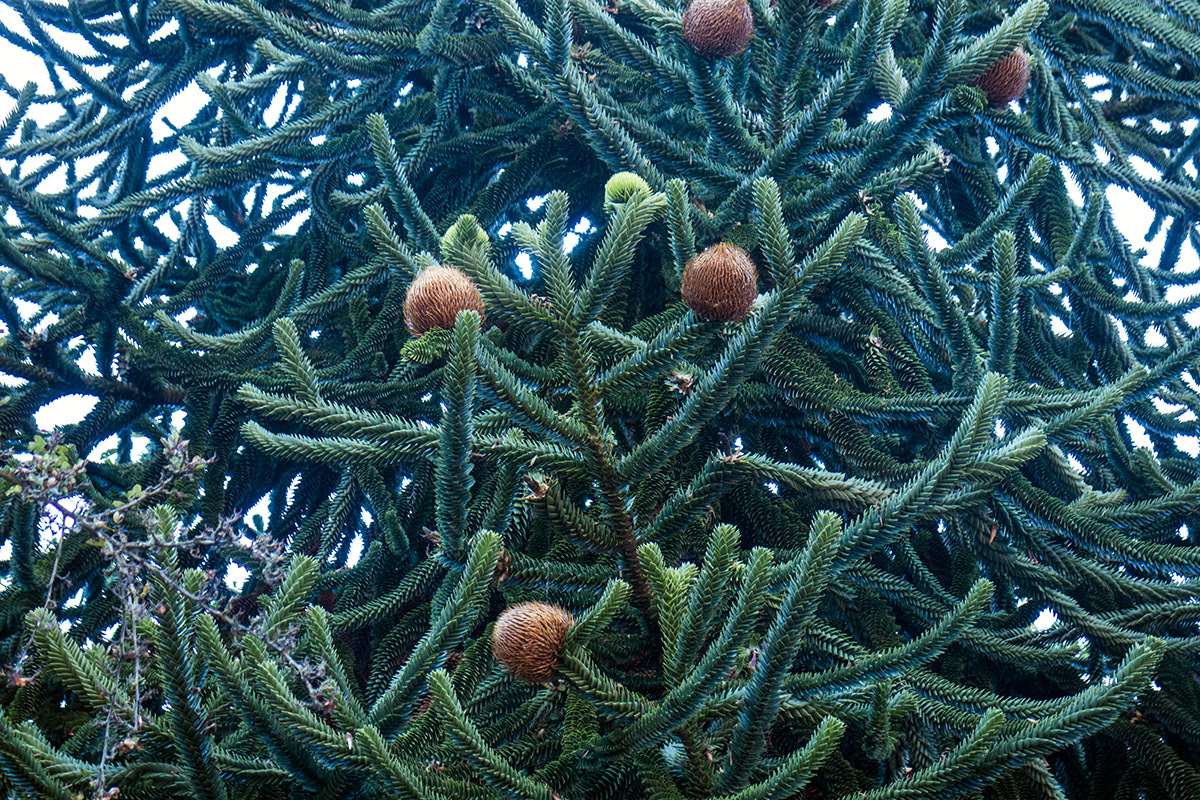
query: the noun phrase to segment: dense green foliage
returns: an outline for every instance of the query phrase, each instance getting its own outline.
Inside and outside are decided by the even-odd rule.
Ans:
[[[24,22],[0,35],[49,64],[52,86],[0,84],[17,107],[0,124],[0,432],[9,450],[0,473],[0,795],[21,798],[223,798],[596,799],[1200,798],[1200,460],[1179,447],[1200,432],[1200,332],[1188,320],[1200,272],[1182,268],[1200,245],[1200,5],[1194,0],[841,0],[752,0],[757,35],[746,53],[710,62],[692,54],[680,36],[681,5],[671,0],[277,0],[4,0]],[[492,658],[489,628],[503,608],[528,599],[559,604],[574,613],[551,683],[521,683]],[[682,271],[693,254],[719,240],[741,246],[758,264],[761,294],[744,322],[705,322],[679,300]],[[454,328],[410,336],[401,307],[414,274],[436,261],[462,269],[482,291],[487,314],[460,313]],[[1126,242],[1109,201],[1123,188],[1150,205],[1163,254],[1152,260]],[[976,83],[1018,45],[1030,54],[1026,98],[995,110]],[[53,400],[78,393],[97,400],[86,418],[42,439],[33,416]],[[184,89],[206,99],[183,120],[168,102]],[[606,199],[605,182],[621,170],[642,176]],[[225,580],[235,562],[251,574],[236,592]]]

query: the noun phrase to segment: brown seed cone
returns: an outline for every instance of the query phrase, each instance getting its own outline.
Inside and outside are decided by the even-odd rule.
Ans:
[[[992,65],[978,80],[977,85],[986,93],[990,107],[997,110],[1005,108],[1011,101],[1024,98],[1030,78],[1030,66],[1027,54],[1023,47],[1019,46],[1008,55]]]
[[[703,318],[714,321],[736,321],[746,318],[757,296],[757,270],[755,264],[744,251],[733,245],[719,243],[709,247],[688,262],[683,273],[681,292],[685,304]]]
[[[409,287],[403,307],[406,325],[413,334],[420,335],[431,329],[452,329],[459,311],[473,310],[484,316],[484,306],[479,290],[468,276],[457,268],[435,265],[422,270],[415,278]]]
[[[559,606],[535,601],[520,603],[505,610],[494,626],[492,638],[493,655],[516,677],[532,683],[543,683],[551,679],[558,664],[558,653],[563,643],[567,630],[574,621],[572,614]]]
[[[724,58],[742,53],[749,45],[755,34],[753,15],[748,0],[690,0],[682,19],[683,37],[696,54],[704,58]]]

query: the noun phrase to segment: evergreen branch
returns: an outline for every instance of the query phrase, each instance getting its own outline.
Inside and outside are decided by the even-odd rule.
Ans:
[[[801,264],[788,282],[771,293],[766,303],[756,311],[728,342],[718,362],[694,387],[692,392],[673,418],[617,463],[616,473],[623,482],[633,483],[658,468],[692,440],[698,430],[723,409],[741,383],[756,367],[812,287],[839,265],[862,233],[866,221],[860,215],[851,215],[839,227],[830,240],[820,247]]]
[[[412,186],[395,150],[386,119],[379,113],[369,115],[366,124],[377,168],[384,177],[387,183],[393,206],[403,219],[408,232],[428,251],[434,251],[439,239],[434,225],[422,207],[421,202]]]
[[[538,323],[554,331],[560,326],[559,319],[543,306],[532,299],[509,279],[498,271],[489,259],[489,243],[487,235],[473,216],[463,214],[450,228],[442,239],[441,252],[444,262],[461,269],[473,279],[479,287],[487,308],[506,309],[517,319]]]
[[[825,717],[803,747],[789,755],[777,769],[764,780],[729,796],[726,800],[783,800],[803,788],[836,748],[846,728],[845,723],[832,717]]]
[[[528,778],[514,768],[496,751],[487,744],[477,728],[467,717],[451,685],[450,678],[444,670],[438,669],[429,675],[429,684],[434,700],[442,715],[447,733],[461,749],[465,758],[476,766],[485,782],[502,790],[510,796],[524,800],[551,800],[552,794],[549,788]]]
[[[718,525],[709,536],[702,564],[697,577],[685,592],[685,585],[667,595],[668,599],[677,597],[678,613],[671,616],[675,618],[670,624],[664,623],[664,636],[671,635],[664,653],[663,670],[671,683],[681,682],[696,660],[707,632],[711,630],[726,603],[726,595],[739,539],[738,529],[731,525]]]
[[[461,558],[463,545],[469,535],[466,513],[474,484],[471,460],[475,386],[480,319],[476,312],[459,312],[454,328],[450,356],[443,382],[441,400],[444,409],[441,421],[434,480],[435,484],[438,531],[445,554],[454,561]]]
[[[989,359],[988,370],[1006,377],[1012,375],[1014,350],[1017,339],[1017,327],[1018,317],[1015,306],[1016,302],[1015,240],[1011,232],[1003,231],[997,236],[994,248],[993,296],[992,301],[988,349]]]
[[[636,751],[659,742],[698,713],[704,700],[732,666],[734,655],[749,633],[761,608],[771,556],[768,551],[756,549],[752,552],[745,578],[733,608],[720,632],[699,662],[684,679],[653,705],[635,722],[603,738],[596,743],[595,752],[602,757],[611,757],[620,752]]]
[[[501,539],[496,533],[484,530],[472,538],[465,565],[452,590],[444,594],[444,603],[435,613],[427,629],[409,655],[402,668],[391,680],[387,689],[368,709],[369,722],[386,735],[396,730],[406,718],[411,718],[415,709],[416,694],[422,677],[439,668],[445,661],[448,652],[458,646],[474,624],[481,612],[488,588],[493,578],[501,547]]]
[[[318,392],[315,371],[301,347],[298,333],[293,322],[285,318],[274,323],[274,336],[283,366],[299,399],[305,403],[315,405],[321,402]]]
[[[393,754],[377,729],[371,726],[358,729],[355,733],[354,739],[366,761],[366,765],[371,774],[371,781],[392,796],[406,800],[445,800],[445,795],[434,789],[416,772]]]
[[[158,616],[158,634],[155,638],[161,651],[162,673],[165,680],[166,700],[171,706],[167,717],[171,724],[171,740],[180,755],[193,795],[198,800],[224,800],[227,796],[224,782],[212,759],[213,743],[207,717],[199,693],[204,681],[203,672],[196,663],[193,626],[196,614],[176,592],[166,587],[163,599],[163,611]],[[182,575],[183,581],[194,592],[198,588],[199,576],[194,570]]]
[[[973,43],[970,47],[952,57],[948,66],[945,80],[948,85],[966,84],[983,73],[988,67],[1005,57],[1024,41],[1044,20],[1049,10],[1049,3],[1044,0],[1027,0],[993,29]]]
[[[994,587],[988,580],[979,580],[970,589],[964,599],[933,626],[911,641],[895,648],[875,652],[850,664],[818,672],[795,673],[786,677],[783,684],[785,689],[795,695],[810,696],[844,691],[926,663],[939,656],[969,626],[973,623],[991,597]]]
[[[570,312],[571,325],[580,328],[593,322],[600,314],[605,304],[624,282],[624,277],[634,258],[634,251],[646,227],[666,209],[666,197],[660,193],[647,195],[644,191],[639,191],[619,206],[607,229],[589,272]]]
[[[728,791],[742,789],[750,779],[767,746],[767,733],[781,706],[783,681],[791,671],[805,631],[828,582],[830,569],[840,542],[841,527],[839,519],[830,512],[821,512],[813,521],[804,553],[792,579],[785,590],[781,605],[759,649],[758,663],[744,691],[742,704],[729,745],[729,765],[718,781],[719,790]]]
[[[754,182],[754,202],[756,213],[755,217],[759,239],[770,271],[776,283],[782,283],[791,274],[794,264],[794,255],[788,233],[784,223],[778,185],[770,178],[760,178]]]

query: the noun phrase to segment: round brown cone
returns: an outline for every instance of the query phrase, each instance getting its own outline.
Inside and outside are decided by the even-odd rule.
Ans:
[[[681,292],[685,304],[703,318],[714,321],[737,321],[746,317],[757,296],[757,270],[754,263],[744,251],[733,245],[719,243],[709,247],[689,261],[684,270]]]
[[[468,276],[456,268],[434,265],[425,269],[418,274],[409,287],[403,307],[406,325],[413,334],[418,335],[432,329],[452,329],[459,311],[475,310],[483,317],[484,307],[480,292]]]
[[[493,655],[516,677],[534,683],[543,683],[551,679],[558,664],[558,653],[563,643],[566,632],[574,620],[570,612],[556,605],[533,601],[517,604],[504,611],[495,624],[492,636]]]
[[[1009,55],[992,65],[978,81],[978,85],[986,93],[990,107],[997,110],[1005,108],[1011,101],[1023,98],[1026,92],[1030,77],[1030,66],[1028,56],[1023,47],[1019,46]]]
[[[696,54],[704,58],[723,58],[739,54],[747,48],[752,40],[755,32],[753,16],[748,0],[690,0],[682,19],[683,37]]]

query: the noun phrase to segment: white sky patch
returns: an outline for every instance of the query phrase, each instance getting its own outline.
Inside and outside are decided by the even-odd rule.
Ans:
[[[179,27],[177,18],[170,18],[149,37],[149,42],[154,42],[167,37],[175,33]]]
[[[279,124],[282,120],[282,116],[285,110],[288,96],[288,87],[285,82],[278,87],[266,109],[264,111],[262,117],[263,124],[269,127],[273,127]]]
[[[1130,190],[1115,186],[1109,186],[1105,192],[1112,209],[1114,217],[1126,239],[1134,249],[1146,249],[1147,255],[1141,260],[1142,266],[1157,267],[1169,225],[1163,225],[1154,239],[1148,242],[1144,236],[1149,232],[1155,217],[1153,209],[1143,200]],[[1195,292],[1194,288],[1189,287],[1188,290]],[[1132,299],[1137,300],[1136,294]]]
[[[210,102],[210,98],[198,84],[193,81],[162,105],[151,121],[151,135],[156,143],[172,135],[174,128],[179,128],[191,121],[197,112]]]
[[[276,234],[282,236],[292,235],[298,232],[301,227],[308,219],[311,211],[307,208],[303,208],[296,213],[291,219],[276,229]]]
[[[230,247],[238,243],[239,235],[227,227],[212,214],[206,214],[205,219],[209,233],[213,238],[218,247],[225,248]]]
[[[184,165],[190,163],[187,157],[182,151],[174,150],[168,150],[152,156],[149,162],[146,176],[148,180],[155,180]]]
[[[98,397],[87,395],[67,395],[50,402],[41,407],[34,415],[34,420],[40,430],[49,432],[57,427],[76,424],[84,419],[98,401]]]
[[[526,280],[532,279],[533,269],[532,258],[528,252],[522,251],[516,255],[514,260],[522,276]]]
[[[147,437],[135,435],[131,437],[131,459],[134,461],[140,460],[148,450],[151,443]]]
[[[95,347],[91,345],[84,349],[76,363],[84,373],[94,376],[99,376],[99,372],[95,354]]]
[[[49,312],[41,318],[37,325],[32,328],[32,331],[36,333],[44,333],[48,328],[59,320],[57,313]]]
[[[1129,416],[1125,416],[1124,421],[1128,432],[1135,447],[1144,447],[1153,451],[1152,444],[1143,425]]]
[[[1146,160],[1138,156],[1131,156],[1129,160],[1131,165],[1136,173],[1141,177],[1150,180],[1160,180],[1162,176],[1160,171],[1155,168]]]
[[[892,116],[892,107],[886,103],[882,103],[874,108],[867,116],[867,120],[872,123],[885,121]]]
[[[116,450],[118,443],[118,436],[114,434],[102,440],[94,446],[90,453],[87,455],[87,459],[94,462],[107,461],[112,460],[115,456]]]
[[[225,585],[233,592],[240,593],[250,575],[250,571],[243,566],[235,562],[231,562],[228,567],[226,572]]]
[[[265,521],[269,515],[270,493],[268,492],[261,497],[258,501],[245,512],[245,516],[248,518],[254,515],[260,515]]]
[[[924,238],[931,251],[937,252],[945,250],[949,248],[949,244],[938,232],[927,226],[923,226],[924,230]]]
[[[58,193],[63,191],[67,188],[66,175],[66,165],[61,165],[43,177],[37,186],[37,190],[44,193]]]
[[[1055,624],[1058,620],[1056,615],[1050,608],[1044,608],[1033,623],[1034,629],[1038,631],[1045,631]]]
[[[156,218],[154,222],[155,227],[166,237],[170,240],[174,241],[179,237],[180,233],[179,229],[173,220],[166,213]],[[175,207],[181,217],[186,218],[190,205],[190,200]]]
[[[360,559],[364,548],[364,541],[361,533],[355,535],[349,547],[346,562],[346,567],[352,567],[356,565]]]
[[[82,605],[84,590],[85,589],[81,587],[78,591],[67,600],[63,607],[67,609],[76,608]]]

